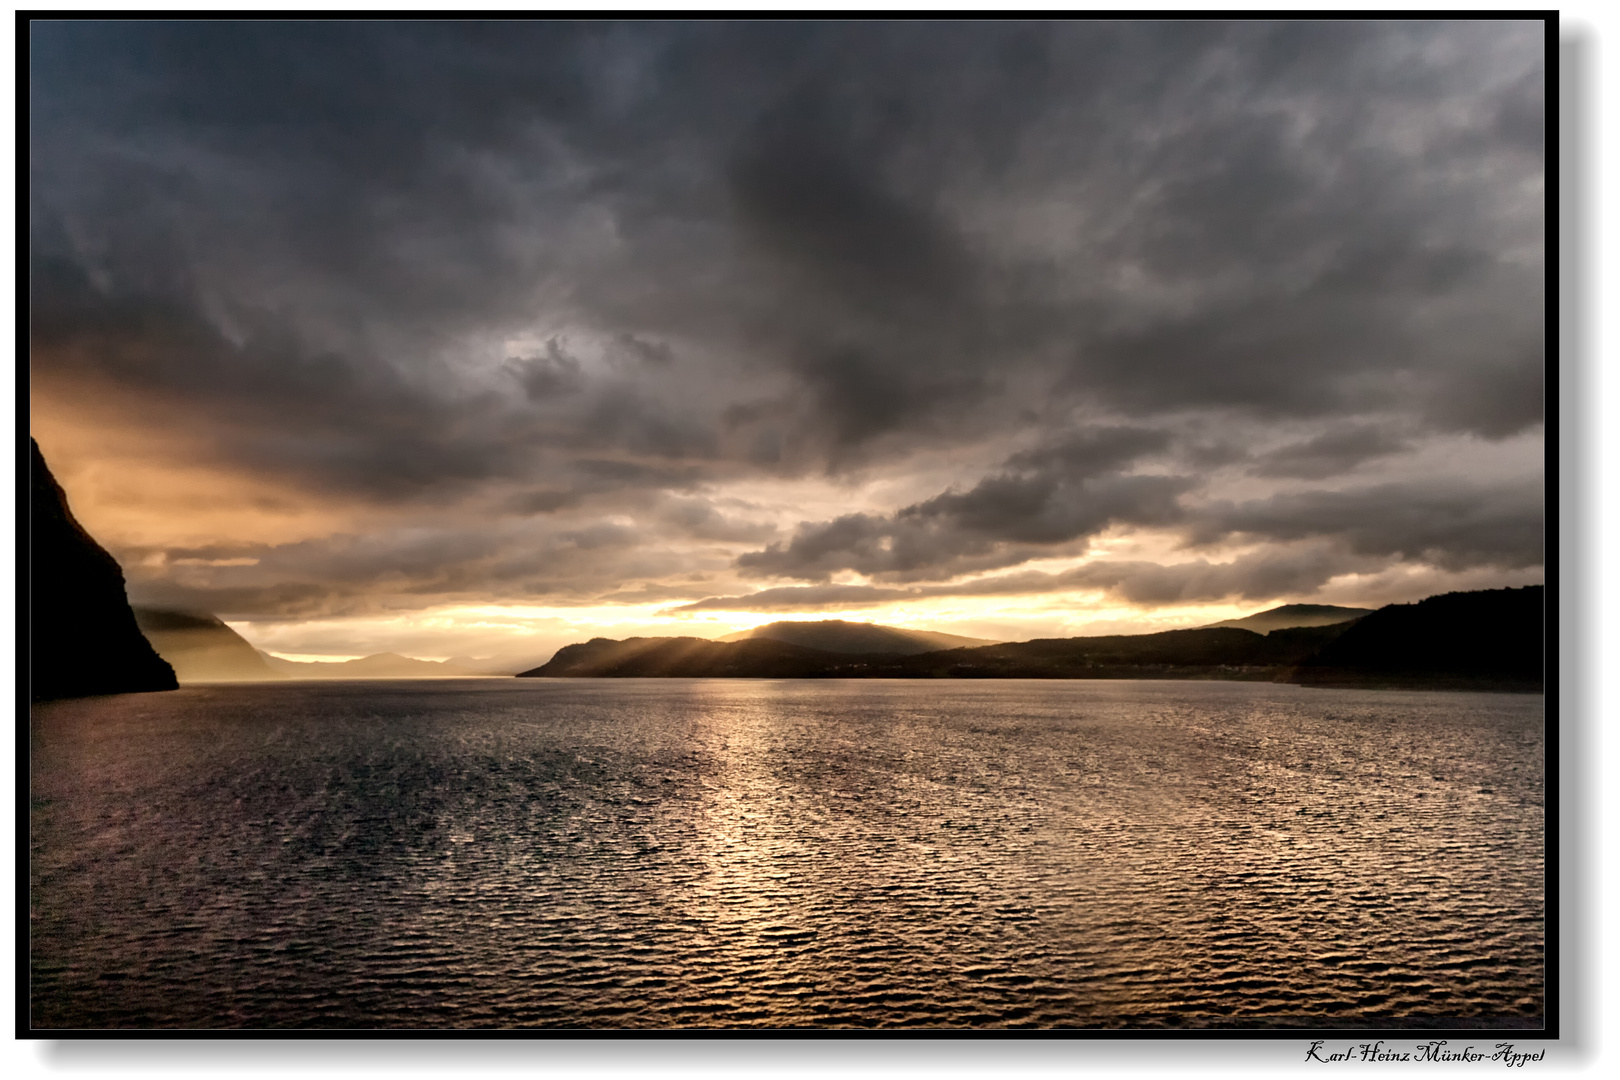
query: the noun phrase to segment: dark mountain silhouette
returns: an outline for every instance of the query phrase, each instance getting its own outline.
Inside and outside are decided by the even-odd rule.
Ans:
[[[1242,618],[1226,620],[1210,624],[1210,628],[1230,627],[1250,630],[1262,634],[1280,629],[1338,624],[1371,614],[1374,609],[1343,607],[1330,605],[1288,604]]]
[[[1292,681],[1312,685],[1531,690],[1541,687],[1543,590],[1538,587],[1448,594],[1409,605],[1391,605],[1357,618],[1325,624],[1276,627],[1263,634],[1247,628],[1220,626],[1146,634],[1050,639],[921,652],[831,651],[757,635],[729,642],[689,638],[596,639],[562,648],[548,663],[522,673],[520,677],[1005,678],[1182,678]],[[1359,609],[1291,605],[1249,618],[1264,627],[1265,617],[1312,619]],[[837,629],[816,640],[839,641]],[[835,628],[837,623],[783,624]]]
[[[849,654],[888,653],[909,655],[954,648],[995,644],[991,640],[941,633],[838,620],[782,621],[724,636],[716,640],[723,642],[765,638],[828,652]]]
[[[1273,678],[1279,669],[1296,664],[1344,630],[1343,625],[1281,629],[1266,635],[1238,628],[1209,628],[1167,631],[1152,634],[1046,639],[932,653],[906,659],[900,666],[913,676],[990,678],[1214,678],[1263,680]]]
[[[171,665],[180,683],[211,681],[256,681],[281,679],[283,675],[271,669],[253,646],[212,614],[182,612],[136,606],[133,611],[138,626],[160,656]]]
[[[64,492],[50,472],[36,443],[31,437],[30,485],[31,489],[28,586],[30,691],[32,700],[176,689],[178,685],[173,669],[155,651],[139,629],[127,599],[123,574],[117,562],[75,520]]]
[[[1266,635],[1235,629],[1180,630],[1148,635],[1042,640],[917,653],[834,653],[759,637],[729,642],[689,638],[635,638],[620,642],[601,638],[563,648],[546,664],[519,677],[717,677],[814,678],[824,677],[977,678],[1173,678],[1180,677],[1271,679],[1281,667],[1297,663],[1343,630],[1336,626],[1285,630]]]
[[[855,677],[865,674],[866,661],[875,654],[837,654],[761,637],[732,642],[713,641],[691,637],[670,638],[634,638],[622,641],[599,638],[563,647],[546,665],[520,673],[518,677],[735,677],[780,678]],[[883,655],[884,660],[899,660],[898,655]]]
[[[1304,660],[1289,676],[1289,681],[1322,686],[1400,686],[1420,688],[1543,690],[1544,642],[1544,587],[1531,587],[1442,594],[1413,604],[1389,605],[1354,623],[1349,629]]]
[[[292,661],[260,652],[261,659],[274,670],[287,677],[310,679],[372,679],[454,677],[482,673],[467,670],[450,663],[422,660],[391,653],[378,654],[347,661],[318,661],[308,662]]]

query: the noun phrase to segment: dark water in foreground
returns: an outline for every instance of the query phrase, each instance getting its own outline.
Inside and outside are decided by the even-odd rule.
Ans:
[[[217,686],[49,704],[34,712],[31,826],[31,1010],[35,1027],[868,1026],[1131,1026],[1261,1024],[1275,1018],[1538,1016],[1543,1006],[1543,699],[1526,695],[1351,691],[1212,682],[506,680]]]

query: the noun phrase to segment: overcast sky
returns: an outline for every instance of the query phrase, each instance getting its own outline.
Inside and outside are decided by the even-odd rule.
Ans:
[[[1544,27],[1498,22],[534,23],[32,23],[29,49],[32,428],[83,522],[123,563],[135,601],[211,611],[284,655],[537,653],[594,634],[719,633],[780,617],[844,617],[1008,639],[1191,626],[1294,601],[1374,606],[1449,590],[1539,583],[1543,565]]]

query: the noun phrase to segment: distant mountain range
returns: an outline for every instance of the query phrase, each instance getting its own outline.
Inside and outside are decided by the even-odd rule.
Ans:
[[[73,515],[65,493],[52,475],[37,444],[31,438],[29,535],[28,544],[29,573],[24,600],[29,616],[27,649],[30,692],[32,700],[177,689],[175,672],[145,639],[128,604],[123,573],[116,560],[87,533]]]
[[[805,642],[897,642],[907,649],[822,649],[755,632],[717,641],[692,638],[597,639],[564,647],[548,662],[518,677],[988,678],[1181,678],[1292,681],[1308,684],[1533,690],[1541,687],[1542,593],[1538,587],[1445,595],[1414,605],[1394,605],[1375,611],[1314,605],[1287,605],[1224,625],[1151,634],[1052,639],[917,651],[916,632],[835,621],[773,624]],[[1346,612],[1346,619],[1324,624],[1321,619]]]
[[[458,664],[422,660],[391,653],[377,654],[347,661],[324,661],[304,662],[288,660],[260,651],[259,655],[268,666],[285,677],[312,679],[367,679],[434,678],[480,675],[486,672],[463,667]]]
[[[1450,594],[1375,610],[1321,605],[1286,605],[1247,617],[1195,629],[1008,643],[840,620],[778,622],[715,640],[686,637],[596,639],[563,647],[547,663],[519,673],[523,677],[964,678],[1184,678],[1298,682],[1305,685],[1530,690],[1542,687],[1543,589],[1535,587]],[[435,678],[511,674],[508,662],[463,658],[438,663],[387,653],[341,662],[294,662],[259,651],[212,615],[139,608],[131,616],[182,681]]]
[[[148,641],[173,668],[181,683],[232,681],[277,681],[287,679],[366,679],[433,678],[497,674],[512,675],[514,664],[502,670],[489,670],[489,662],[459,658],[443,662],[425,661],[387,652],[348,661],[302,662],[287,660],[259,650],[216,617],[204,614],[138,607],[134,609],[135,620]]]

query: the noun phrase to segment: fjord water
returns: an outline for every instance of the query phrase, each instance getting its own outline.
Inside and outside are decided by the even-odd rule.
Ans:
[[[37,705],[31,729],[30,1014],[36,1027],[1073,1026],[1259,1025],[1374,1017],[1534,1017],[1543,1013],[1543,698],[1530,695],[1336,690],[1224,682],[598,680],[469,680],[221,685]]]

